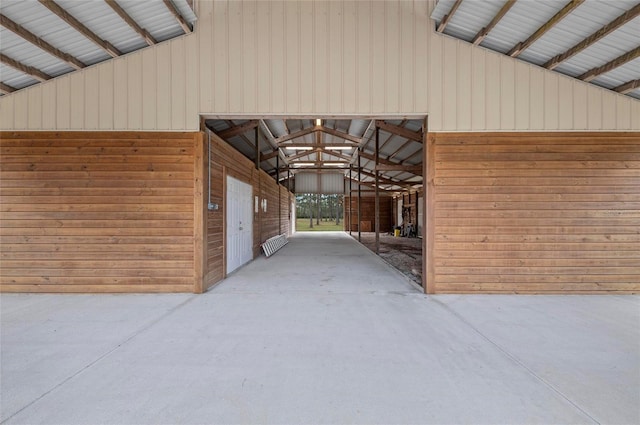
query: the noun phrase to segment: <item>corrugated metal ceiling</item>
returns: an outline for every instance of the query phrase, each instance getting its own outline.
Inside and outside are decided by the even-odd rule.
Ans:
[[[618,17],[640,4],[640,0],[585,0],[519,55],[519,59],[541,66],[553,57],[566,51]],[[519,43],[527,39],[570,2],[557,0],[518,0],[479,45],[505,54]],[[590,70],[601,66],[638,47],[640,38],[640,15],[557,66],[554,70],[573,77],[577,77]],[[507,1],[505,0],[463,0],[444,29],[444,34],[471,42],[477,33],[489,23]],[[640,78],[640,60],[632,60],[594,78],[590,83],[610,89]],[[431,16],[438,25],[450,11],[456,0],[440,0],[436,5]],[[640,99],[640,87],[627,93],[630,96]]]

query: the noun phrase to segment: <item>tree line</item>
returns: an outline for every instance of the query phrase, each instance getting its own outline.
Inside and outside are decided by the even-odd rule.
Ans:
[[[296,214],[298,218],[308,218],[310,221],[310,227],[313,228],[314,217],[317,225],[322,221],[335,221],[336,225],[339,225],[342,214],[343,195],[307,194],[298,194],[296,197]]]

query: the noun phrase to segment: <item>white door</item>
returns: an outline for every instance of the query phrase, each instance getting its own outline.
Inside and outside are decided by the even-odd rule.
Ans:
[[[227,266],[227,274],[253,259],[252,226],[253,228],[252,201],[252,186],[234,178],[227,176],[226,214],[227,246],[226,250]]]

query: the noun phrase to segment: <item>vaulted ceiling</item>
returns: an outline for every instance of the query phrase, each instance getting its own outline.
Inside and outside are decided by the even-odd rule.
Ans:
[[[534,64],[626,95],[640,99],[640,0],[439,0],[431,15],[439,32]]]
[[[0,88],[3,95],[92,65],[181,35],[192,31],[195,18],[192,0],[97,0],[89,1],[67,0],[1,0],[0,8]]]

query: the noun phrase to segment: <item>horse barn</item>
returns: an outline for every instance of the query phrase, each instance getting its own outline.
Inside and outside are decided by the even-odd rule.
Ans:
[[[0,7],[0,280],[2,296],[2,423],[236,423],[637,423],[640,367],[638,322],[640,279],[640,0],[2,0]],[[306,232],[296,228],[298,195],[336,196],[340,232]],[[385,262],[390,251],[413,256],[416,266],[404,275]],[[227,392],[210,391],[205,375]],[[167,377],[149,383],[155,367]],[[185,391],[178,399],[163,396],[178,388]],[[38,351],[53,342],[56,356]],[[243,379],[231,374],[245,370],[255,374]],[[177,410],[148,407],[161,402]]]

